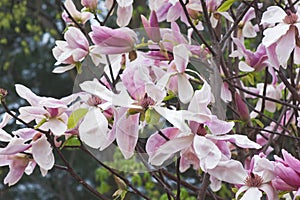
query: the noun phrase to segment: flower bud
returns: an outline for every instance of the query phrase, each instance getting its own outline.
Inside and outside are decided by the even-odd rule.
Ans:
[[[7,90],[6,90],[2,88],[0,88],[0,98],[4,98],[7,94],[8,93]]]
[[[238,93],[235,93],[235,102],[238,113],[241,119],[241,120],[246,121],[248,121],[250,118],[249,111],[247,106]]]

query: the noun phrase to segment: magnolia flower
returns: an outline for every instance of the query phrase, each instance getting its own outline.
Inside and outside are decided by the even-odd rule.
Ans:
[[[297,10],[297,13],[293,13],[290,11],[285,12],[283,9],[277,6],[271,6],[263,14],[261,22],[264,25],[275,25],[274,27],[268,28],[263,32],[264,36],[262,43],[267,49],[267,53],[270,60],[270,64],[278,70],[280,65],[286,68],[288,60],[292,52],[295,48],[295,54],[298,54],[299,50],[297,46],[297,40],[299,40],[299,30],[300,26],[299,19],[300,10]]]
[[[15,84],[16,90],[18,95],[28,101],[31,106],[25,106],[20,108],[19,111],[20,113],[19,118],[23,120],[28,123],[35,120],[39,128],[46,131],[50,130],[54,135],[59,136],[63,135],[67,129],[68,115],[64,112],[68,109],[67,105],[74,101],[78,95],[72,95],[65,97],[61,99],[55,99],[51,97],[40,97],[35,94],[28,88],[19,84]]]
[[[77,22],[81,24],[85,24],[90,18],[92,16],[91,13],[87,12],[81,12],[77,10],[75,5],[72,0],[66,0],[64,4],[66,8],[70,14],[73,19]],[[74,23],[67,12],[66,13],[65,9],[62,15],[62,19],[63,18],[65,22],[73,24]]]
[[[221,160],[223,155],[230,157],[228,149],[224,147],[226,142],[232,142],[243,148],[259,148],[261,146],[249,140],[246,136],[238,135],[224,135],[232,129],[234,123],[220,120],[215,116],[211,114],[211,112],[207,107],[211,100],[211,95],[210,86],[205,82],[201,90],[197,90],[189,106],[188,111],[184,112],[182,110],[178,111],[174,111],[163,108],[156,108],[156,111],[174,125],[174,128],[167,128],[150,136],[146,145],[146,150],[149,156],[149,162],[154,165],[162,165],[167,159],[172,158],[179,150],[183,160],[180,165],[180,170],[185,171],[191,163],[196,169],[199,165],[202,170],[206,171],[215,168]],[[189,127],[184,123],[186,120],[189,121]],[[208,134],[206,127],[207,127],[212,134]]]
[[[300,161],[294,157],[289,153],[286,150],[282,149],[282,151],[283,159],[282,159],[275,155],[275,163],[274,161],[275,167],[275,173],[278,177],[278,179],[276,179],[272,182],[275,188],[279,190],[297,191],[295,195],[295,198],[300,195]]]
[[[64,37],[66,41],[62,41],[58,40],[56,41],[56,45],[53,49],[52,52],[57,61],[55,65],[67,64],[67,66],[59,67],[56,68],[52,71],[55,73],[62,73],[71,69],[72,69],[88,55],[89,49],[89,44],[84,34],[78,29],[74,27],[69,27],[64,36]]]
[[[9,186],[13,185],[18,182],[21,178],[24,172],[28,175],[32,173],[37,163],[39,165],[42,175],[45,176],[48,170],[52,169],[54,165],[54,157],[51,146],[47,140],[46,136],[32,129],[24,128],[17,131],[13,132],[14,137],[11,136],[10,140],[8,144],[5,148],[0,148],[0,166],[9,165],[10,170],[4,180],[4,184],[9,184]]]
[[[157,16],[155,11],[152,11],[150,15],[149,22],[142,14],[141,18],[143,25],[148,36],[150,40],[154,41],[155,42],[159,42],[161,39],[160,29],[159,26]]]
[[[126,27],[116,29],[112,29],[108,27],[103,26],[99,26],[93,25],[92,28],[92,32],[89,33],[90,37],[91,37],[93,42],[96,46],[96,50],[93,50],[98,52],[98,54],[119,54],[128,52],[133,51],[137,40],[137,36],[135,32],[132,30]]]
[[[264,192],[269,200],[277,200],[278,196],[276,192],[271,183],[271,182],[275,177],[274,170],[274,166],[270,161],[265,158],[258,155],[256,155],[252,158],[249,170],[245,170],[240,162],[233,160],[225,160],[219,163],[215,168],[208,171],[208,173],[212,175],[216,178],[225,182],[238,185],[239,189],[236,194],[236,199],[245,200],[260,200],[262,197]]]

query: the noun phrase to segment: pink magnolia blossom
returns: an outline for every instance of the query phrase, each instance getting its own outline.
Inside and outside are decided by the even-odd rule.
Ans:
[[[62,73],[69,70],[73,68],[87,56],[89,51],[89,44],[84,34],[78,29],[74,27],[69,27],[64,36],[64,37],[66,41],[59,41],[61,40],[56,41],[56,45],[53,49],[52,52],[57,61],[55,65],[67,64],[67,66],[59,67],[56,68],[52,71],[55,73]]]
[[[0,166],[4,166],[9,165],[10,170],[5,179],[4,180],[4,184],[9,184],[9,186],[16,184],[21,178],[24,172],[28,175],[32,173],[37,163],[39,165],[42,175],[45,176],[48,170],[52,169],[54,165],[54,156],[52,152],[52,148],[47,140],[46,136],[32,129],[24,128],[13,132],[14,137],[11,138],[8,144],[5,148],[0,148]]]
[[[149,21],[142,15],[141,17],[143,25],[147,34],[149,38],[150,39],[155,42],[159,42],[161,39],[160,29],[159,26],[157,16],[155,11],[152,11],[150,15]]]
[[[280,65],[286,69],[288,59],[294,49],[297,57],[298,57],[299,48],[296,44],[296,39],[300,38],[298,33],[300,27],[299,18],[299,9],[296,14],[289,11],[285,12],[283,9],[277,6],[271,6],[263,14],[261,22],[264,25],[271,25],[275,27],[268,28],[263,32],[264,36],[262,43],[267,49],[267,52],[271,66],[272,66],[278,70]]]
[[[231,130],[234,124],[231,122],[227,122],[217,119],[217,117],[211,114],[210,110],[207,107],[211,100],[210,89],[209,85],[205,83],[201,90],[197,90],[189,106],[188,111],[184,112],[182,110],[178,111],[174,111],[163,108],[156,108],[156,111],[176,127],[172,128],[167,128],[150,136],[146,145],[146,150],[149,156],[149,162],[154,165],[161,165],[168,159],[172,158],[176,152],[180,152],[182,159],[180,169],[182,171],[186,170],[191,163],[196,169],[199,165],[202,170],[206,171],[215,167],[221,161],[222,155],[226,155],[230,157],[228,147],[226,148],[223,143],[232,142],[241,147],[246,148],[260,148],[260,146],[249,140],[246,136],[238,135],[224,135]],[[184,122],[185,120],[189,121],[189,127]],[[212,134],[208,134],[206,127],[209,129]],[[165,137],[161,136],[165,133]]]
[[[300,161],[293,156],[285,150],[283,148],[282,151],[283,159],[282,159],[275,155],[275,163],[274,161],[275,167],[275,173],[278,177],[278,179],[274,180],[273,183],[274,187],[279,190],[297,191],[295,198],[300,195],[299,190],[300,192]]]
[[[263,193],[264,192],[269,200],[277,200],[278,196],[276,191],[272,185],[271,182],[275,177],[274,171],[274,167],[273,163],[262,156],[256,155],[252,158],[249,170],[245,170],[241,163],[235,160],[225,160],[219,163],[215,168],[207,171],[216,178],[225,182],[237,185],[239,189],[236,194],[236,199],[245,200],[258,200],[262,199]],[[243,196],[240,198],[238,197]]]
[[[99,26],[93,25],[92,28],[92,32],[89,33],[90,37],[91,37],[93,42],[96,46],[96,51],[100,54],[119,54],[128,52],[133,51],[137,40],[137,36],[135,32],[132,30],[126,27],[116,29],[112,29],[108,27],[103,26]]]
[[[78,95],[72,95],[65,97],[61,99],[55,99],[51,97],[40,97],[35,94],[28,88],[19,84],[15,84],[16,90],[18,95],[28,101],[31,106],[25,106],[20,108],[19,111],[20,113],[19,118],[24,120],[26,122],[30,122],[35,120],[38,125],[40,129],[47,131],[50,130],[54,135],[59,136],[63,135],[67,129],[68,115],[64,112],[68,109],[67,105],[74,101]]]
[[[260,71],[266,67],[268,63],[267,64],[268,57],[264,45],[260,44],[255,52],[253,52],[245,48],[245,47],[241,40],[237,39],[238,38],[233,38],[233,41],[237,47],[237,50],[230,55],[234,57],[237,56],[241,58],[244,57],[245,59],[245,61],[240,61],[239,64],[239,69],[242,71],[247,72],[256,71]]]
[[[80,24],[85,24],[90,18],[92,16],[91,13],[87,12],[81,12],[77,10],[75,5],[72,0],[66,0],[64,4],[66,8],[74,20]],[[62,13],[62,18],[63,18],[65,22],[73,24],[74,23],[70,17],[69,17],[68,13],[64,10],[63,15]]]

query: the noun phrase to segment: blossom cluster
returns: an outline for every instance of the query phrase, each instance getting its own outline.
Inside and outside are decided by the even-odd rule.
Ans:
[[[81,0],[83,8],[80,12],[71,0],[66,0],[64,4],[66,11],[62,14],[67,26],[63,40],[57,40],[52,52],[56,60],[54,73],[64,73],[75,68],[79,74],[86,69],[82,64],[85,59],[91,59],[94,66],[103,66],[103,73],[91,80],[86,80],[79,84],[82,91],[59,99],[38,96],[28,88],[20,84],[15,85],[17,94],[28,102],[29,106],[19,107],[16,117],[26,123],[35,125],[8,133],[3,129],[12,117],[5,113],[0,126],[0,140],[8,145],[0,149],[0,166],[8,165],[10,170],[4,181],[10,185],[16,184],[24,173],[31,174],[36,165],[44,176],[54,166],[55,160],[52,150],[56,148],[63,148],[63,142],[75,137],[86,146],[102,151],[112,145],[117,145],[125,159],[133,157],[136,152],[142,130],[148,126],[154,131],[148,136],[145,148],[149,164],[158,167],[163,166],[176,158],[180,157],[179,172],[184,172],[190,168],[210,175],[210,188],[214,191],[220,190],[222,182],[227,182],[238,188],[235,199],[261,199],[265,194],[269,200],[279,199],[280,192],[292,192],[295,198],[300,195],[300,161],[285,149],[276,150],[272,142],[285,135],[299,139],[290,129],[300,130],[298,83],[299,84],[300,45],[299,41],[300,15],[297,3],[290,5],[287,1],[285,6],[271,6],[253,2],[246,6],[235,32],[228,35],[220,27],[225,19],[228,30],[235,25],[236,16],[219,0],[196,1],[168,0],[149,0],[150,17],[140,16],[145,33],[141,39],[141,32],[128,27],[132,17],[134,1],[116,0],[106,0],[105,5],[109,11],[116,3],[117,9],[116,25],[120,28],[111,28],[93,19],[98,8],[98,0]],[[212,44],[204,39],[195,44],[194,36],[203,34],[208,28],[211,32]],[[279,119],[264,125],[260,121],[265,114]],[[229,50],[225,52],[230,59],[226,64],[219,54],[227,44]],[[257,48],[252,46],[246,41],[259,40]],[[283,69],[294,74],[285,79]],[[229,104],[233,111],[229,115],[224,108]],[[261,80],[261,74],[265,71],[266,78],[270,75],[271,79]],[[244,127],[256,127],[262,128],[251,132]],[[170,28],[159,28],[162,23],[168,24]],[[186,34],[181,30],[182,26],[187,28]],[[262,39],[257,35],[261,30],[263,34]],[[257,16],[257,10],[262,12],[262,16]],[[89,27],[90,32],[85,32],[84,27]],[[256,82],[250,81],[258,76]],[[247,106],[252,105],[251,112]],[[245,157],[240,158],[241,151]]]

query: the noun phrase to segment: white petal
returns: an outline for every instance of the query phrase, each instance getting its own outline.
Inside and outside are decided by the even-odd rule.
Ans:
[[[124,7],[118,6],[117,13],[117,23],[119,27],[123,27],[128,25],[131,19],[133,10],[133,6],[132,5],[128,5],[130,6]]]
[[[194,140],[194,144],[193,142],[195,152],[200,161],[200,166],[203,171],[208,171],[206,170],[211,169],[215,168],[221,159],[221,152],[217,146],[210,140],[209,140],[202,136],[195,135]]]
[[[260,149],[261,147],[260,145],[250,140],[247,136],[243,135],[222,135],[216,136],[210,135],[206,137],[208,137],[215,140],[220,140],[229,141],[236,144],[238,146],[244,148],[251,148]]]
[[[295,28],[291,29],[283,36],[278,40],[276,50],[276,54],[278,58],[279,62],[279,64],[286,68],[287,64],[287,62],[292,52],[296,45],[295,36]]]
[[[262,44],[266,47],[268,47],[278,41],[280,37],[284,35],[290,29],[290,25],[284,24],[278,24],[278,25],[272,28],[270,28],[266,29],[263,33],[264,34],[264,38],[262,40]]]
[[[178,74],[178,94],[179,98],[182,103],[187,104],[192,99],[193,95],[193,88],[187,77],[183,74]]]
[[[269,24],[282,23],[284,18],[287,16],[286,12],[284,10],[277,6],[272,6],[268,7],[267,11],[263,13],[262,19],[261,20],[261,24]]]
[[[238,65],[240,71],[247,72],[253,72],[255,69],[254,68],[250,66],[246,63],[244,61],[240,61],[239,63],[239,67]]]
[[[250,187],[244,194],[242,198],[239,200],[261,200],[262,194],[262,193],[258,188],[254,187]]]
[[[80,84],[80,87],[82,90],[94,95],[98,96],[100,98],[109,102],[112,102],[113,93],[104,86],[102,84],[101,85],[97,79],[92,80],[94,81],[86,81]]]
[[[189,52],[185,45],[183,44],[179,44],[181,45],[177,45],[173,48],[174,60],[175,64],[178,71],[180,73],[184,72],[187,66],[189,59]]]
[[[82,141],[89,146],[93,148],[99,148],[107,143],[106,135],[108,128],[108,121],[100,110],[100,109],[96,108],[92,108],[86,115],[83,120],[79,127],[79,135]]]
[[[54,165],[54,157],[51,146],[47,140],[46,136],[42,134],[41,138],[40,138],[32,143],[32,154],[34,159],[38,165],[42,168],[46,170],[51,170]]]
[[[51,72],[56,73],[63,73],[70,70],[74,68],[75,66],[76,65],[72,64],[70,65],[69,65],[61,67],[57,67]]]

